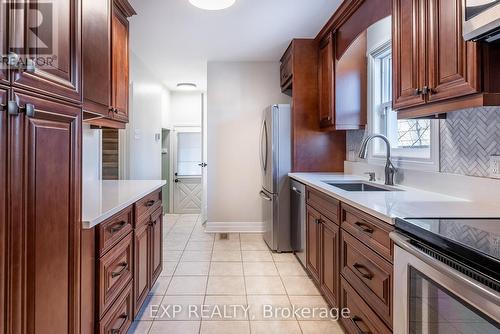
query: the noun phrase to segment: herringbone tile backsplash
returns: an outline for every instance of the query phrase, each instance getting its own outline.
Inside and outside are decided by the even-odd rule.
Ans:
[[[440,121],[440,171],[446,173],[462,174],[472,176],[487,177],[489,174],[489,163],[490,155],[500,155],[500,107],[484,107],[482,108],[472,108],[448,113],[447,119]],[[364,130],[348,131],[347,136],[347,151],[358,151],[362,139],[364,134]]]

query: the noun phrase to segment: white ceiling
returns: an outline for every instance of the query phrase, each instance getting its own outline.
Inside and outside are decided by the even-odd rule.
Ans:
[[[220,11],[205,11],[192,6],[188,0],[130,0],[138,15],[131,18],[131,49],[164,83],[169,89],[174,89],[178,82],[195,82],[201,89],[206,90],[206,70],[208,61],[278,61],[293,37],[315,37],[342,0],[237,0],[233,7]]]

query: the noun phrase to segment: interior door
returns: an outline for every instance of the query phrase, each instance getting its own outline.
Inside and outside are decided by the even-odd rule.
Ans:
[[[174,192],[173,197],[174,209],[174,213],[181,214],[192,214],[201,213],[202,195],[203,190],[202,183],[202,167],[200,166],[202,157],[202,136],[200,127],[177,127],[174,132],[175,136],[174,153]]]
[[[79,333],[79,276],[80,268],[79,264],[81,221],[80,195],[81,155],[81,109],[64,104],[48,101],[19,92],[14,92],[14,100],[18,102],[20,108],[9,108],[9,141],[11,153],[9,161],[10,227],[10,245],[11,253],[9,270],[10,282],[14,282],[10,287],[10,333]]]
[[[10,49],[20,57],[20,61],[11,78],[13,85],[66,99],[70,99],[77,102],[81,101],[80,82],[80,52],[81,48],[80,27],[80,0],[67,0],[49,1],[32,0],[21,2],[14,2],[13,7],[10,12]]]

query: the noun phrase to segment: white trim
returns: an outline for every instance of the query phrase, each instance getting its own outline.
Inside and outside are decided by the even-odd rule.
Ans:
[[[212,233],[263,233],[265,230],[265,224],[262,222],[211,222],[207,222],[205,232]]]

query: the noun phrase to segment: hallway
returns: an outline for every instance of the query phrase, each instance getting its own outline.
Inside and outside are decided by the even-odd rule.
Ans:
[[[259,333],[286,334],[343,334],[342,330],[337,323],[325,317],[326,303],[295,257],[290,254],[274,254],[270,252],[259,234],[229,234],[227,239],[222,239],[220,235],[205,233],[199,215],[164,215],[164,270],[129,332],[140,334],[173,334],[216,333],[261,334]],[[291,312],[292,307],[315,311],[314,318],[305,313]]]

